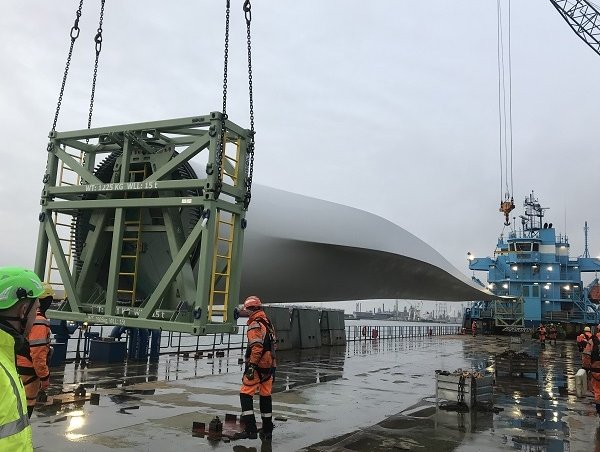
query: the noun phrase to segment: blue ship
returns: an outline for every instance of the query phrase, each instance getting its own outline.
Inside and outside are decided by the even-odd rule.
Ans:
[[[502,234],[499,238],[493,257],[476,257],[468,252],[469,270],[487,272],[487,287],[475,275],[472,279],[502,298],[494,301],[477,301],[464,311],[463,326],[469,330],[473,321],[477,322],[478,330],[491,333],[512,332],[525,332],[534,330],[541,324],[559,324],[569,335],[581,330],[584,325],[597,325],[600,321],[600,309],[597,295],[600,290],[597,277],[585,287],[581,278],[582,272],[596,272],[600,270],[600,260],[589,256],[587,241],[587,222],[585,226],[585,251],[581,257],[573,258],[569,256],[570,246],[567,235],[558,234],[552,223],[544,222],[544,210],[532,192],[524,201],[524,215],[520,215],[521,229],[513,226],[506,236]]]

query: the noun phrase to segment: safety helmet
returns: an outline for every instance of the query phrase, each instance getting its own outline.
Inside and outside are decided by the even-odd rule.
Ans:
[[[47,282],[43,282],[43,286],[44,290],[42,294],[38,298],[43,299],[49,297],[55,298],[55,292],[52,286]]]
[[[591,330],[589,326],[587,326],[584,328],[584,332],[591,332]]]
[[[250,296],[243,302],[244,309],[252,309],[254,310],[261,307],[261,300],[256,296]]]
[[[44,288],[40,279],[34,272],[20,267],[0,267],[0,310],[8,309],[15,305],[19,301],[27,299],[35,299],[44,293]]]

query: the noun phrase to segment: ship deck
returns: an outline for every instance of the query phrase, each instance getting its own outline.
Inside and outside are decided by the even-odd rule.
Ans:
[[[298,352],[280,353],[273,398],[273,408],[276,427],[272,444],[251,440],[210,442],[205,438],[192,436],[192,422],[208,422],[217,415],[223,418],[226,413],[239,414],[240,350],[223,357],[196,359],[165,355],[156,363],[84,367],[70,363],[52,375],[51,392],[67,391],[83,383],[88,391],[100,394],[98,405],[92,405],[89,401],[45,407],[36,411],[32,418],[35,451],[106,451],[111,450],[136,451],[197,450],[352,451],[429,450],[468,452],[482,450],[592,450],[600,445],[600,428],[591,396],[579,399],[574,396],[574,374],[579,369],[579,355],[573,341],[563,341],[542,351],[537,343],[528,339],[516,344],[506,337],[435,336],[425,338],[374,340],[352,343],[345,347],[326,347]],[[501,378],[495,382],[494,411],[467,413],[435,410],[435,370],[475,369],[492,371],[492,356],[509,348],[539,357],[540,376]],[[258,401],[254,408],[258,416]]]

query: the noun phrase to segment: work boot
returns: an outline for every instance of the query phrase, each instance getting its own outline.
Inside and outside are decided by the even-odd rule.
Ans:
[[[261,440],[268,441],[272,439],[273,424],[272,419],[272,396],[260,396],[260,407],[262,423],[262,427],[259,432]]]
[[[253,400],[252,396],[245,394],[240,394],[240,399],[242,410],[241,423],[245,429],[243,431],[235,433],[231,438],[235,440],[240,439],[255,439],[258,437],[257,433],[256,420],[253,411]]]
[[[271,441],[272,439],[272,434],[273,428],[272,417],[262,417],[262,427],[259,431],[259,435],[262,441]]]
[[[260,429],[259,432],[260,439],[263,441],[271,441],[272,439],[272,431],[268,432],[263,429]]]
[[[600,414],[600,403],[596,403],[596,410],[598,414],[599,416]]]

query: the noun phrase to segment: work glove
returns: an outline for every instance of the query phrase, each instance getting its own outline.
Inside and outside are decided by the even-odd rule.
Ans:
[[[49,386],[49,381],[50,383],[49,376],[45,379],[41,379],[41,386],[40,386],[42,390],[46,390]]]
[[[249,364],[246,370],[245,371],[244,376],[249,380],[253,380],[254,378],[255,370],[256,366],[253,364]]]

